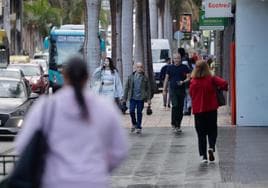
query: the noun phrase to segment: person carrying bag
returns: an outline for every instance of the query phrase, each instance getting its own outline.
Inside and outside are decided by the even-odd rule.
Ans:
[[[23,157],[24,153],[36,132],[43,126],[43,122],[51,122],[46,131],[46,135],[45,153],[42,158],[44,162],[37,162],[38,165],[42,164],[42,171],[33,187],[23,184],[9,188],[86,188],[90,187],[109,188],[109,174],[126,158],[128,149],[127,144],[127,138],[121,123],[120,115],[115,105],[112,101],[96,95],[86,89],[88,78],[87,65],[82,59],[75,57],[68,60],[63,67],[64,83],[64,87],[52,96],[53,100],[42,98],[34,104],[27,115],[24,122],[23,127],[16,140],[16,151]],[[53,109],[45,111],[53,114],[53,118],[46,117],[43,121],[44,111],[44,106],[42,105],[47,104]],[[24,169],[30,169],[27,162],[21,164],[28,166]],[[33,173],[24,171],[24,173],[28,173],[35,178]],[[11,179],[8,183],[14,183]]]
[[[202,163],[207,163],[209,158],[209,161],[214,162],[215,158],[214,155],[217,137],[217,110],[220,105],[218,99],[217,100],[216,88],[222,90],[228,90],[228,83],[223,79],[217,76],[212,76],[209,70],[208,64],[205,61],[201,60],[197,62],[195,67],[191,75],[190,89],[190,93],[192,100],[192,107],[194,116],[195,124],[195,128],[197,133],[199,153],[202,159]],[[207,137],[208,139],[209,148],[207,151]]]

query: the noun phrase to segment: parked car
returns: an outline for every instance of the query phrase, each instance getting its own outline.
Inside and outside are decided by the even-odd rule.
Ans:
[[[48,74],[48,64],[47,60],[43,59],[31,59],[30,62],[34,64],[38,64],[41,65],[45,74]]]
[[[37,94],[33,93],[29,94],[27,93],[27,89],[25,83],[19,79],[9,78],[1,78],[0,76],[0,136],[2,137],[13,136],[17,134],[22,125],[24,117],[33,102],[38,96]]]
[[[22,70],[24,74],[26,79],[30,82],[30,87],[31,85],[32,92],[36,93],[40,93],[40,94],[44,93],[48,91],[48,85],[47,74],[44,74],[44,72],[41,66],[37,64],[27,63],[29,64],[15,64],[9,65],[8,69],[9,68],[13,68],[20,69]]]
[[[33,59],[43,59],[47,61],[48,61],[49,57],[49,53],[47,52],[41,52],[39,53],[35,53],[33,57]]]
[[[22,70],[18,69],[15,69],[10,68],[6,69],[0,69],[0,77],[9,78],[13,78],[21,80],[25,83],[27,89],[27,93],[30,94],[32,92],[31,89],[29,81],[26,79],[24,74]]]

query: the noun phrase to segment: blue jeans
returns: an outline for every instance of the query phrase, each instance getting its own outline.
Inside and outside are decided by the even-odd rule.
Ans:
[[[138,129],[142,129],[141,125],[142,123],[142,113],[144,106],[144,101],[142,100],[136,100],[132,99],[130,100],[130,104],[129,108],[132,124],[134,126]],[[137,108],[137,117],[136,119],[136,114],[135,112]]]

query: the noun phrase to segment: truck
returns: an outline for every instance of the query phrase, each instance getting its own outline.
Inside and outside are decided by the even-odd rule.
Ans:
[[[159,90],[163,85],[162,81],[160,77],[160,72],[162,67],[166,64],[166,60],[167,58],[171,58],[171,50],[170,45],[168,39],[151,39],[152,58],[153,68],[155,80],[157,85],[157,89]]]

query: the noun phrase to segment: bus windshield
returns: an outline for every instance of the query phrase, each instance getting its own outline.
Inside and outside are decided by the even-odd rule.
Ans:
[[[57,51],[58,55],[56,59],[57,59],[57,62],[56,62],[58,65],[63,64],[66,60],[75,55],[77,55],[81,54],[83,46],[83,43],[74,42],[70,43],[62,42],[61,43],[57,43]]]
[[[58,36],[55,42],[52,46],[52,48],[56,48],[52,50],[54,58],[54,60],[57,65],[61,65],[62,64],[69,58],[73,56],[82,55],[83,53],[83,48],[84,36]]]

